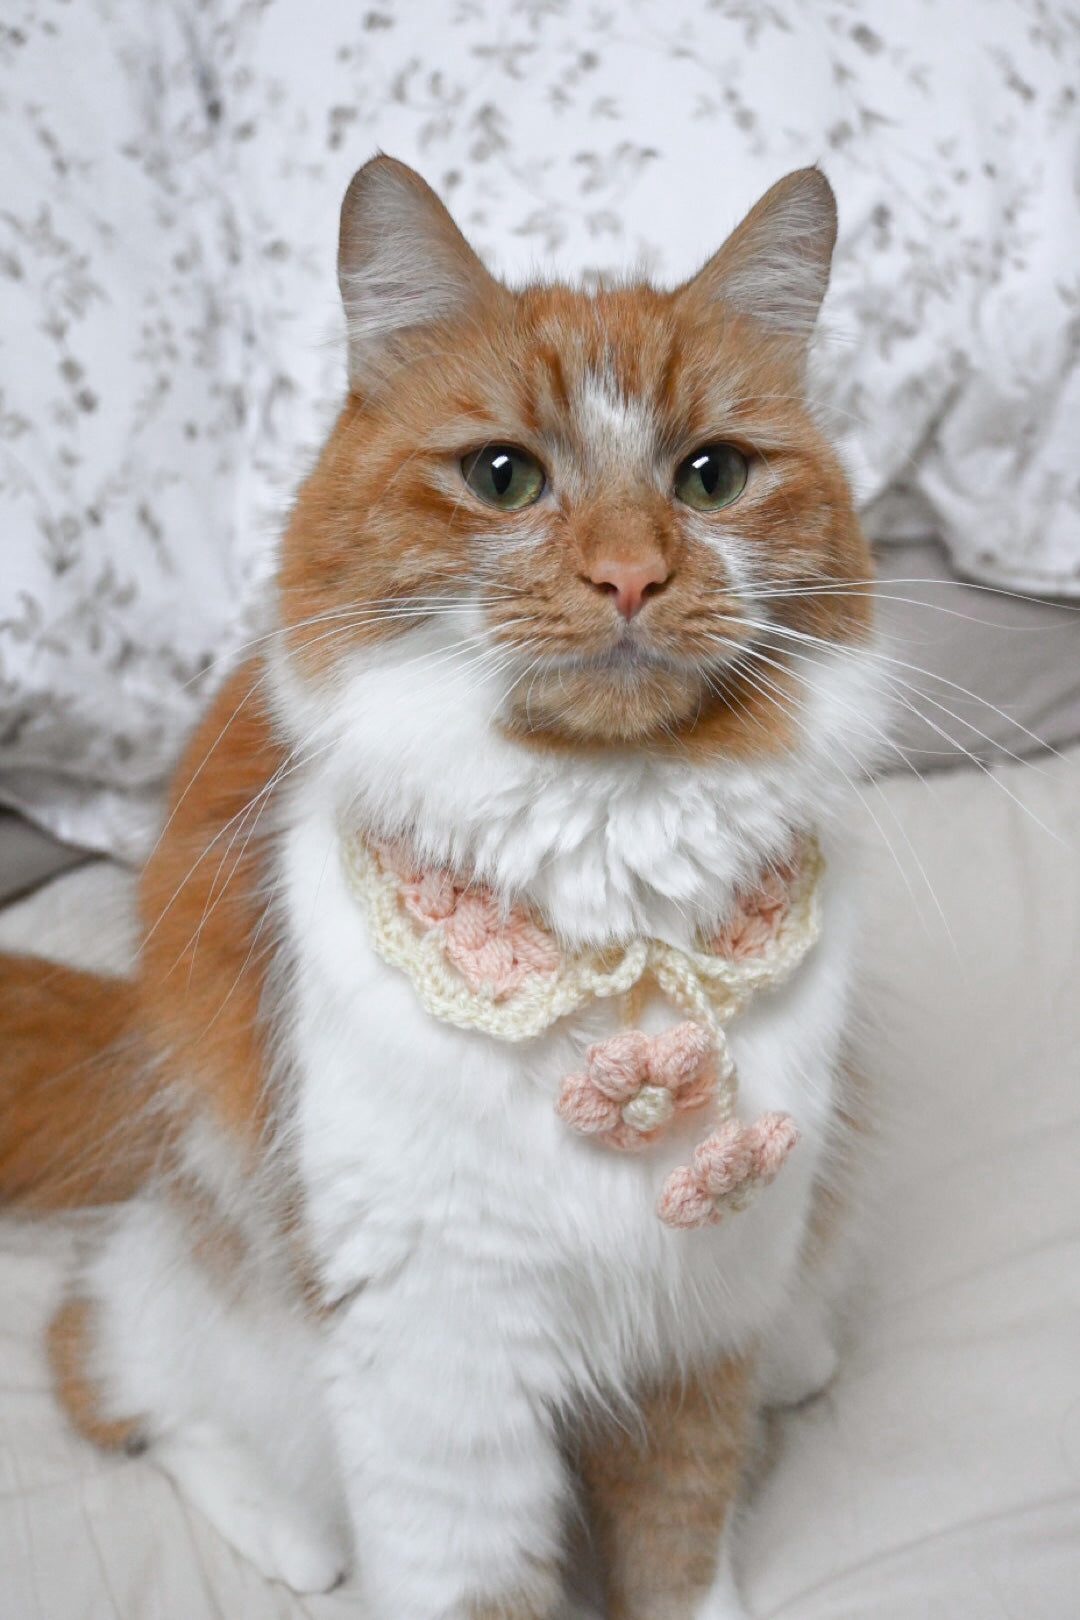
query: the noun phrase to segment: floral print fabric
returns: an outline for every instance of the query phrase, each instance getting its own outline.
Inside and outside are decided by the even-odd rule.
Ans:
[[[695,269],[766,186],[791,167],[820,161],[838,193],[842,231],[813,374],[823,423],[839,441],[874,535],[943,534],[962,572],[1026,591],[1080,594],[1080,488],[1074,447],[1080,408],[1079,12],[1047,0],[646,0],[457,0],[139,0],[11,0],[0,23],[0,126],[5,157],[0,239],[0,794],[65,836],[136,857],[154,834],[163,777],[236,647],[256,636],[280,516],[343,387],[334,265],[337,205],[351,172],[378,146],[416,165],[444,196],[470,238],[504,274],[594,275],[636,266],[669,283]]]

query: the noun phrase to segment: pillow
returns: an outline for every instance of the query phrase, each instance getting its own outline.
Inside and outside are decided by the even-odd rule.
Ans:
[[[0,137],[5,155],[3,208],[0,212],[0,545],[0,796],[69,840],[132,855],[142,853],[156,817],[161,784],[216,675],[215,660],[244,636],[246,605],[269,557],[268,537],[246,515],[237,467],[250,457],[267,391],[251,383],[253,343],[242,279],[243,207],[223,182],[218,137],[183,7],[116,7],[101,0],[61,8],[33,0],[18,28],[0,29]]]
[[[117,8],[100,0],[62,9],[28,0],[0,58],[0,132],[10,161],[0,232],[2,403],[0,477],[5,563],[0,591],[0,795],[68,838],[137,857],[154,833],[160,788],[188,728],[235,648],[253,634],[252,605],[267,574],[279,515],[342,387],[333,267],[337,208],[349,174],[378,145],[417,165],[445,196],[466,231],[503,271],[592,274],[636,263],[669,280],[687,274],[714,248],[759,193],[788,168],[820,160],[838,191],[842,230],[814,376],[825,423],[837,436],[876,535],[942,535],[962,570],[1024,591],[1080,591],[1080,515],[1074,443],[1080,397],[1075,45],[1065,13],[1032,13],[1018,1],[939,0],[932,12],[878,0],[701,6],[694,0],[604,11],[585,4],[445,8],[434,0],[359,10],[344,0]]]
[[[895,698],[884,768],[926,771],[969,761],[990,765],[1080,740],[1080,603],[1051,602],[962,581],[956,577],[940,544],[930,539],[877,547],[876,615]]]

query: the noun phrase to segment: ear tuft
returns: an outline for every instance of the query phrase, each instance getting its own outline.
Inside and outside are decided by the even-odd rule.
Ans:
[[[775,184],[758,202],[718,252],[682,290],[684,295],[730,306],[771,331],[808,340],[827,287],[837,228],[836,202],[830,184],[820,169],[807,168],[793,172]]]
[[[378,356],[392,336],[460,314],[477,302],[500,296],[503,291],[462,236],[440,199],[414,170],[395,160],[380,154],[355,173],[343,201],[339,232],[338,276],[348,327],[350,381],[357,384],[369,378]]]

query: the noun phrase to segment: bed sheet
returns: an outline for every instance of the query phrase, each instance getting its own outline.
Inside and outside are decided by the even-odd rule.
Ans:
[[[864,1043],[880,1096],[863,1282],[853,1302],[840,1372],[826,1395],[776,1422],[774,1459],[747,1508],[741,1541],[744,1582],[752,1615],[778,1620],[1073,1620],[1080,1611],[1080,1201],[1075,1165],[1080,1155],[1080,1008],[1075,984],[1080,938],[1080,751],[1036,765],[868,786],[864,822],[870,911],[863,993]],[[244,1566],[146,1461],[104,1457],[69,1432],[49,1392],[40,1335],[85,1222],[37,1223],[0,1220],[0,1614],[10,1620],[271,1620],[341,1620],[361,1613],[348,1588],[326,1598],[301,1601]],[[131,878],[100,863],[74,872],[0,914],[0,942],[118,968],[131,948]]]

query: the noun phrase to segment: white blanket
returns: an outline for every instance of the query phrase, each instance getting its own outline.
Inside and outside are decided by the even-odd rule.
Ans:
[[[821,161],[839,193],[841,234],[818,373],[824,423],[838,435],[875,532],[944,534],[964,572],[1032,592],[1080,592],[1080,504],[1075,445],[1080,406],[1077,16],[1052,0],[768,0],[646,0],[604,7],[582,0],[522,0],[522,4],[323,0],[55,4],[24,0],[0,38],[0,148],[5,154],[0,244],[0,795],[68,839],[120,854],[144,849],[157,815],[161,779],[231,650],[245,638],[283,505],[342,385],[333,276],[337,210],[348,176],[378,145],[416,164],[444,194],[470,236],[510,275],[645,267],[669,280],[691,272],[763,189],[789,168]]]
[[[1080,953],[1080,755],[990,777],[959,771],[928,786],[902,779],[868,792],[870,934],[867,941],[866,1042],[881,1105],[865,1283],[854,1305],[839,1375],[825,1396],[779,1421],[775,1461],[747,1511],[740,1554],[751,1614],[766,1620],[1075,1620],[1080,1610],[1080,1261],[1076,1164],[1080,1158],[1080,1015],[1075,976]],[[0,1222],[0,1615],[6,1620],[340,1620],[360,1614],[350,1590],[304,1602],[267,1583],[235,1557],[146,1461],[105,1457],[68,1432],[49,1391],[40,1337],[74,1247],[71,1228],[8,1221]],[[66,877],[0,916],[0,941],[119,967],[131,945],[130,879],[102,864]]]

